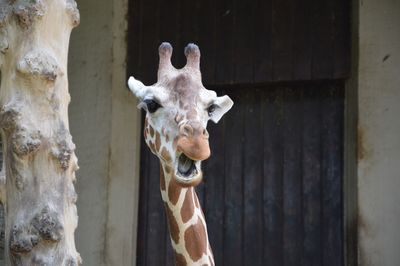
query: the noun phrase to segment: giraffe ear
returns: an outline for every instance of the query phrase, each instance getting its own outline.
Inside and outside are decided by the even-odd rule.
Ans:
[[[210,119],[215,123],[219,123],[217,122],[221,119],[223,115],[231,109],[233,105],[233,102],[229,96],[225,95],[226,96],[217,97],[213,104],[215,105],[215,109],[212,113]]]
[[[140,81],[131,76],[128,81],[128,86],[130,90],[135,96],[141,100],[144,98],[147,92],[147,87]]]

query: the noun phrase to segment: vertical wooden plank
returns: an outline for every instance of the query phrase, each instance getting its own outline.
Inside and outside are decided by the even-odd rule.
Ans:
[[[128,35],[127,56],[127,76],[134,75],[136,76],[140,74],[141,46],[142,42],[141,17],[142,12],[141,11],[141,0],[134,0],[129,2],[128,9],[129,9],[128,14],[129,15],[128,22],[128,32],[127,37]]]
[[[223,0],[219,1],[216,1],[217,6],[216,7],[217,16],[216,20],[217,34],[217,43],[216,47],[217,52],[216,57],[216,70],[215,83],[220,84],[220,83],[229,84],[233,83],[234,79],[234,75],[233,46],[233,38],[234,16],[233,17],[234,0]]]
[[[336,0],[312,0],[312,21],[313,29],[312,52],[313,50],[312,59],[312,69],[311,78],[315,80],[316,79],[328,79],[332,77],[333,67],[332,48],[333,50],[332,34],[331,21],[332,11],[330,7],[330,2]]]
[[[179,23],[180,23],[179,19],[180,17],[177,11],[179,10],[179,0],[174,0],[162,1],[158,0],[160,8],[160,21],[159,28],[160,26],[159,35],[159,43],[164,42],[170,42],[174,49],[172,61],[174,62],[175,54],[177,52],[176,48],[177,42],[177,32],[179,28]]]
[[[239,84],[248,83],[252,83],[254,76],[254,50],[255,46],[254,41],[256,32],[250,29],[254,27],[255,22],[254,18],[256,3],[256,1],[236,1],[234,9],[234,19],[233,50],[234,48],[233,56],[235,57],[234,72],[234,77],[235,83]]]
[[[272,23],[273,27],[272,34],[272,50],[273,72],[273,81],[280,81],[291,80],[293,76],[293,52],[292,48],[293,44],[292,42],[293,36],[293,5],[291,0],[273,0],[272,9]]]
[[[225,117],[225,126],[227,134],[224,136],[225,140],[225,188],[224,229],[224,245],[223,249],[224,265],[239,266],[243,265],[243,240],[242,236],[243,228],[242,220],[243,206],[243,185],[242,181],[243,169],[243,142],[244,104],[242,96],[243,90],[233,89],[226,92],[235,103],[233,107]]]
[[[282,129],[283,119],[282,115],[283,101],[283,95],[282,90],[269,88],[265,93],[263,99],[263,150],[264,158],[263,162],[264,174],[263,197],[263,210],[264,220],[263,224],[264,240],[264,253],[263,261],[264,265],[273,266],[283,266],[282,242],[283,228],[283,197],[282,192],[283,168]]]
[[[311,79],[311,68],[312,48],[310,44],[312,40],[313,30],[314,25],[311,24],[311,10],[312,0],[303,0],[301,1],[293,1],[291,5],[294,5],[293,24],[294,25],[293,36],[293,80],[307,80]]]
[[[343,89],[331,87],[324,91],[321,110],[322,116],[322,129],[323,143],[322,149],[323,153],[322,162],[322,181],[323,205],[322,220],[323,228],[322,232],[323,236],[323,245],[322,249],[323,259],[323,265],[330,266],[339,265],[343,265],[343,234],[342,221],[343,214],[342,201],[342,181],[343,171],[342,167],[343,163],[342,159],[343,143]]]
[[[173,54],[171,60],[173,65],[178,68],[182,66],[183,58],[183,46],[181,37],[182,31],[182,19],[181,15],[182,5],[181,0],[174,0],[162,1],[158,0],[160,7],[160,26],[159,42],[170,42],[173,47]]]
[[[176,31],[175,32],[174,56],[172,57],[172,61],[175,67],[178,68],[182,68],[185,64],[184,48],[186,45],[183,40],[183,26],[184,20],[183,16],[185,11],[183,4],[187,1],[181,0],[177,0],[177,4],[175,8],[174,13],[178,22]]]
[[[203,182],[198,185],[195,189],[199,199],[199,201],[204,213],[206,213],[205,197],[206,191],[206,184],[207,180],[203,180]],[[207,172],[207,169],[204,170]]]
[[[201,54],[201,67],[203,82],[206,85],[215,83],[216,65],[216,60],[217,52],[216,48],[217,44],[216,15],[217,17],[216,8],[216,3],[219,1],[209,0],[200,0],[199,13],[197,14],[199,23],[198,27],[199,27],[198,45],[200,46]]]
[[[139,227],[137,238],[137,265],[142,266],[146,265],[146,261],[147,231],[148,230],[147,223],[147,212],[148,208],[147,203],[148,194],[149,168],[147,167],[149,158],[149,154],[146,149],[148,148],[144,142],[144,137],[142,133],[141,137],[140,148],[141,159],[140,157],[140,181],[139,204],[139,209],[138,216],[140,217],[138,220],[138,229]],[[144,118],[143,112],[141,121],[142,128],[141,132],[143,132]]]
[[[205,200],[205,204],[206,216],[209,238],[213,251],[216,266],[217,265],[223,265],[223,242],[224,220],[224,191],[225,193],[224,185],[225,185],[224,181],[225,169],[224,170],[225,158],[224,150],[225,142],[225,130],[223,118],[217,125],[211,123],[208,125],[210,137],[210,146],[212,155],[210,159],[205,162],[206,166],[205,177],[206,181]]]
[[[150,153],[149,168],[149,180],[147,204],[148,208],[148,212],[147,213],[148,217],[147,224],[148,222],[147,238],[146,265],[163,265],[165,260],[165,241],[161,241],[166,233],[165,220],[166,222],[165,212],[160,193],[160,176],[159,160],[157,157]]]
[[[139,70],[140,70],[136,77],[140,80],[145,84],[152,84],[156,82],[157,78],[158,54],[157,50],[159,45],[159,13],[159,9],[158,0],[142,0],[141,16],[142,18],[142,31],[140,43],[141,47],[140,51]]]
[[[176,56],[177,61],[176,67],[180,68],[186,65],[186,58],[184,54],[184,47],[189,43],[197,43],[198,39],[198,35],[197,31],[198,27],[198,17],[200,0],[196,0],[188,1],[181,0],[179,8],[179,17],[180,15],[179,24],[179,28],[177,33],[179,36],[179,41],[176,45],[177,47],[175,56]]]
[[[258,0],[256,5],[255,12],[255,19],[254,32],[258,33],[254,42],[255,46],[254,51],[254,82],[266,82],[272,80],[272,56],[271,52],[272,32],[272,0]]]
[[[301,163],[302,147],[302,140],[300,132],[302,131],[302,120],[301,91],[293,88],[286,88],[285,92],[283,136],[284,140],[284,159],[283,182],[283,188],[284,202],[283,206],[284,218],[283,224],[284,228],[283,235],[284,266],[298,265],[302,265],[302,233],[303,229],[302,218],[302,167]]]
[[[333,32],[333,42],[334,40],[333,49],[333,78],[345,78],[349,77],[350,73],[350,67],[351,33],[350,13],[350,9],[351,2],[344,0],[338,0],[332,2],[334,16],[332,16]]]
[[[262,155],[263,149],[262,137],[261,97],[261,89],[249,90],[245,90],[245,98],[246,104],[244,108],[244,158],[243,162],[244,172],[243,178],[244,194],[244,209],[243,220],[244,240],[243,238],[244,265],[262,265],[263,251],[263,237],[261,233],[263,229],[263,217],[262,213],[263,209],[262,202],[263,170],[262,165],[263,159]]]
[[[168,266],[173,266],[175,265],[174,256],[174,252],[172,247],[170,235],[168,225],[166,220],[165,222],[165,231],[166,233],[164,239],[165,237],[165,245],[166,249],[165,250],[165,264],[161,264],[163,265]],[[161,237],[160,239],[162,240]]]
[[[200,0],[193,0],[191,1],[181,1],[181,21],[180,19],[182,37],[181,39],[184,46],[185,46],[189,43],[198,43],[198,30],[199,16],[198,16],[200,8]]]
[[[302,159],[303,169],[303,208],[304,238],[303,243],[304,265],[311,266],[317,266],[321,265],[322,258],[321,223],[321,161],[321,122],[320,101],[319,97],[321,88],[317,87],[305,88],[303,103],[303,129],[302,133],[303,145]]]

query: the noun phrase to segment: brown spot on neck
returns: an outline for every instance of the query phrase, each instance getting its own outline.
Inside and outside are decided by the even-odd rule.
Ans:
[[[206,254],[207,244],[207,240],[205,228],[201,220],[199,218],[197,223],[187,228],[184,235],[185,243],[185,247],[189,255],[193,261],[197,261],[204,255],[202,254]]]
[[[164,204],[165,206],[167,217],[170,234],[172,240],[177,244],[179,243],[179,227],[171,209],[169,208],[168,204]]]
[[[175,258],[176,266],[186,266],[188,265],[184,256],[183,255],[176,252],[175,253]]]
[[[152,126],[149,126],[149,132],[151,137],[153,138],[154,136],[154,132],[155,132]]]
[[[162,159],[166,161],[167,162],[171,162],[171,156],[168,150],[164,147],[162,149],[161,155]]]
[[[156,132],[155,147],[157,152],[158,151],[160,150],[161,143],[160,136],[159,132]]]
[[[181,210],[181,214],[183,222],[185,223],[187,222],[193,217],[195,208],[193,201],[193,188],[189,188],[186,193],[185,197]]]
[[[170,174],[172,170],[170,166],[168,164],[167,166],[166,164],[165,169],[166,174]]]
[[[156,154],[155,146],[153,142],[151,141],[149,141],[148,144],[151,151]]]
[[[161,169],[160,174],[160,189],[163,191],[167,190],[166,189],[166,184],[165,180],[164,169]]]
[[[177,203],[182,189],[176,182],[173,177],[172,177],[169,183],[168,192],[168,198],[170,202],[174,205]]]

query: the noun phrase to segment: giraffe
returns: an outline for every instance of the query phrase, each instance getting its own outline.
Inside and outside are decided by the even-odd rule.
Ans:
[[[194,189],[202,180],[201,162],[210,156],[209,135],[206,128],[208,120],[217,123],[221,118],[233,105],[233,101],[227,96],[218,97],[214,91],[208,90],[202,84],[200,68],[200,51],[197,45],[189,43],[184,50],[187,61],[185,67],[177,69],[171,65],[172,47],[169,43],[164,42],[159,47],[159,66],[157,76],[157,83],[151,86],[147,86],[133,77],[129,77],[128,84],[130,89],[140,102],[138,106],[146,111],[144,131],[144,138],[152,153],[160,159],[160,185],[161,195],[164,202],[172,246],[174,250],[176,265],[214,265],[214,260],[208,237],[205,218],[196,193]]]

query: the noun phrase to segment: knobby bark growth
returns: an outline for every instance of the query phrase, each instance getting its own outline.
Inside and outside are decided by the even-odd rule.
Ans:
[[[75,173],[78,167],[68,123],[68,106],[70,99],[68,91],[67,68],[67,59],[69,39],[72,28],[79,24],[79,14],[75,0],[0,0],[0,66],[1,76],[0,99],[0,127],[4,148],[4,161],[5,178],[0,179],[0,199],[5,208],[5,265],[80,265],[80,257],[75,248],[74,234],[77,224],[76,195],[74,187]]]

